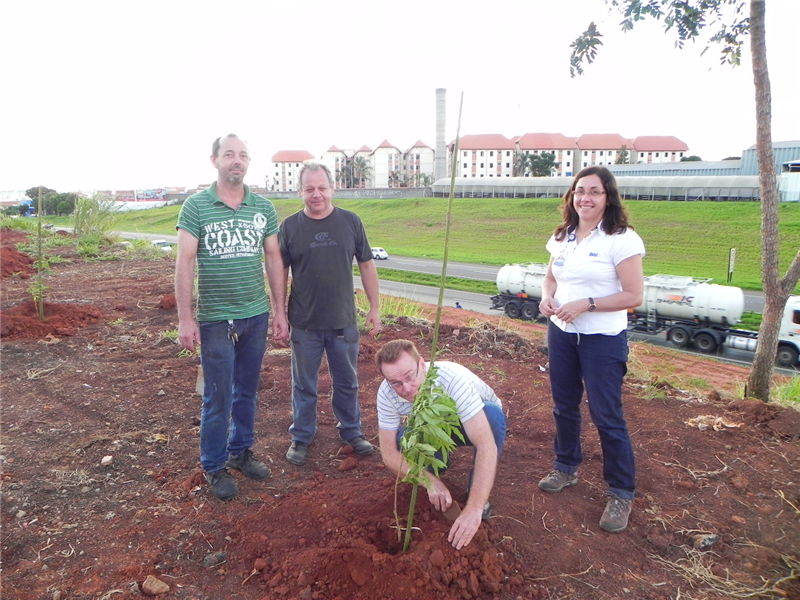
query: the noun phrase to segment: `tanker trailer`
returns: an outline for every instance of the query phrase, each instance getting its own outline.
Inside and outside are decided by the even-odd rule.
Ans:
[[[744,311],[744,294],[740,288],[707,283],[711,280],[665,275],[656,275],[645,278],[644,303],[629,313],[629,330],[655,333],[666,331],[667,340],[682,349],[692,344],[702,352],[713,353],[721,346],[742,350],[755,351],[758,343],[758,332],[733,328],[740,319]],[[800,356],[800,296],[789,296],[779,325],[778,344],[775,360],[778,365],[788,367],[796,365]]]
[[[682,276],[664,275],[655,275],[644,278],[643,303],[629,312],[629,330],[650,333],[666,331],[667,339],[676,346],[683,348],[693,344],[702,352],[711,353],[724,343],[732,327],[740,320],[744,310],[744,296],[741,288],[708,283],[710,280]]]
[[[539,315],[539,302],[542,296],[542,283],[547,271],[548,264],[527,263],[523,264],[507,264],[499,270],[496,281],[499,294],[491,297],[493,310],[503,310],[509,318],[520,318],[524,320],[535,320]]]
[[[732,329],[740,320],[744,311],[744,295],[741,288],[710,283],[710,279],[668,275],[655,275],[644,278],[643,304],[628,312],[628,330],[649,334],[666,333],[667,340],[682,349],[693,345],[702,352],[713,353],[721,346],[752,351],[756,350],[758,332]],[[547,271],[546,263],[505,264],[498,272],[497,281],[498,294],[491,297],[492,309],[503,310],[508,317],[529,320],[539,317],[539,302],[542,296],[542,283]],[[797,364],[800,356],[800,296],[792,296],[788,300],[780,326],[776,362],[783,367]]]

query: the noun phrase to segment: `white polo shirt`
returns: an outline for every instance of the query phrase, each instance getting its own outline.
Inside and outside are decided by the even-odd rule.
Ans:
[[[502,407],[501,401],[490,386],[474,373],[467,368],[451,361],[436,361],[437,372],[436,385],[441,386],[455,401],[457,413],[462,423],[466,422],[483,409],[485,402],[491,402]],[[378,423],[380,429],[396,430],[400,428],[402,418],[407,416],[411,413],[412,403],[399,396],[385,379],[378,389],[377,400]]]
[[[557,284],[554,300],[558,306],[583,298],[602,298],[623,291],[615,268],[619,263],[637,254],[645,255],[644,245],[639,235],[629,227],[621,234],[607,235],[601,228],[602,223],[578,245],[574,233],[568,233],[564,240],[559,242],[552,235],[545,248],[553,255],[552,272]],[[584,312],[571,323],[566,323],[554,316],[550,318],[559,328],[568,333],[616,335],[627,328],[627,310],[610,312]]]

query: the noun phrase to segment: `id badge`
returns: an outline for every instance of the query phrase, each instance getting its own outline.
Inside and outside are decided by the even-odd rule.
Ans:
[[[562,243],[562,248],[559,254],[554,261],[554,266],[563,267],[568,253],[570,252],[570,243],[575,241],[576,237],[575,233],[569,233],[566,243]]]

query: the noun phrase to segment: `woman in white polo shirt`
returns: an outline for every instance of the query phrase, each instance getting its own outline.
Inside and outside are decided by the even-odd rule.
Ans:
[[[618,532],[626,529],[635,492],[635,465],[633,449],[622,409],[622,381],[627,369],[628,352],[627,331],[627,309],[640,306],[643,294],[642,259],[645,253],[643,242],[630,226],[613,174],[604,167],[594,166],[580,171],[562,200],[563,219],[546,246],[552,257],[544,280],[540,312],[548,318],[548,350],[556,432],[554,444],[555,454],[552,471],[539,482],[539,488],[549,492],[558,492],[577,483],[577,470],[583,458],[581,448],[581,400],[585,388],[591,418],[598,430],[603,453],[603,475],[607,485],[607,504],[599,525],[607,531]]]

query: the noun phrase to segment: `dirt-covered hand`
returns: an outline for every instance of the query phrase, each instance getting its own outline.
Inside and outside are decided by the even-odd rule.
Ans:
[[[468,510],[464,509],[451,527],[448,537],[448,541],[458,550],[470,543],[478,529],[481,523],[481,518],[482,514],[481,510]]]
[[[431,485],[427,488],[429,500],[434,509],[444,512],[452,505],[452,497],[448,489],[438,478],[431,476]]]

